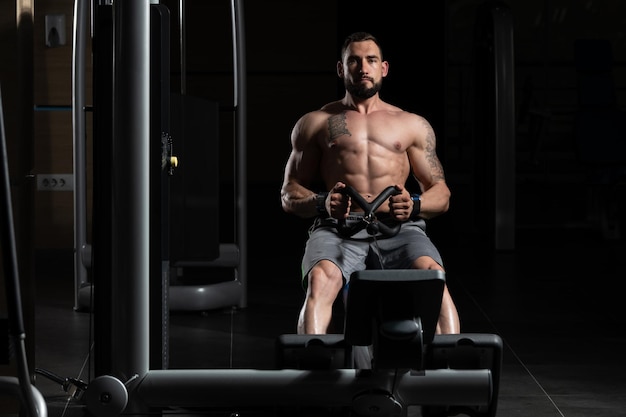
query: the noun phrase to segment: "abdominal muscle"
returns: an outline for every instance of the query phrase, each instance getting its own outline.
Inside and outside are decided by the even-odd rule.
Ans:
[[[408,177],[409,171],[409,165],[406,152],[396,152],[385,149],[383,153],[379,147],[378,151],[374,154],[362,152],[341,154],[335,155],[338,159],[323,158],[322,165],[322,171],[325,184],[330,190],[338,182],[342,182],[354,188],[366,201],[371,202],[389,186],[398,185],[404,185]],[[388,205],[382,204],[378,212],[388,211]],[[354,207],[355,211],[359,211],[359,207]]]

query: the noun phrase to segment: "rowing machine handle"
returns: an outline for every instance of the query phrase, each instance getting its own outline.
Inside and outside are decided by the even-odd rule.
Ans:
[[[364,214],[363,221],[354,224],[350,226],[347,225],[345,219],[339,219],[337,225],[338,233],[345,237],[350,237],[366,227],[369,235],[374,235],[379,232],[386,236],[393,236],[399,232],[401,225],[399,222],[392,226],[379,222],[376,217],[375,210],[378,208],[393,195],[401,193],[395,186],[390,186],[383,190],[370,204],[351,186],[347,186],[340,190],[341,193],[350,197],[364,210]]]

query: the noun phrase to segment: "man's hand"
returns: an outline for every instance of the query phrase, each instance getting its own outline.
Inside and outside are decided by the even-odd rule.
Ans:
[[[397,220],[397,221],[402,222],[409,220],[413,208],[413,204],[410,193],[401,185],[395,185],[396,189],[400,192],[398,194],[394,195],[389,198],[389,208],[391,216]]]
[[[350,212],[351,204],[351,198],[343,192],[346,186],[347,185],[341,182],[337,182],[331,190],[328,195],[326,202],[326,208],[331,217],[338,219],[342,219],[347,218]]]

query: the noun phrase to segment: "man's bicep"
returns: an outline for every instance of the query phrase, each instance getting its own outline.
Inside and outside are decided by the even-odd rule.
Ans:
[[[429,153],[425,150],[414,150],[408,153],[413,176],[418,181],[423,192],[436,183],[445,179],[442,166],[436,154]]]

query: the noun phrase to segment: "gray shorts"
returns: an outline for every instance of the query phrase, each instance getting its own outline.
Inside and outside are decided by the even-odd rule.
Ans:
[[[334,227],[323,225],[318,218],[309,231],[309,237],[307,241],[301,267],[303,284],[306,287],[308,281],[307,276],[312,267],[321,260],[329,260],[336,264],[340,269],[347,283],[352,273],[358,270],[371,269],[410,269],[414,260],[422,256],[429,256],[443,267],[443,262],[439,252],[425,232],[426,224],[423,219],[414,220],[403,223],[399,232],[394,237],[376,236],[368,235],[364,229],[350,238],[346,238],[339,235]]]

